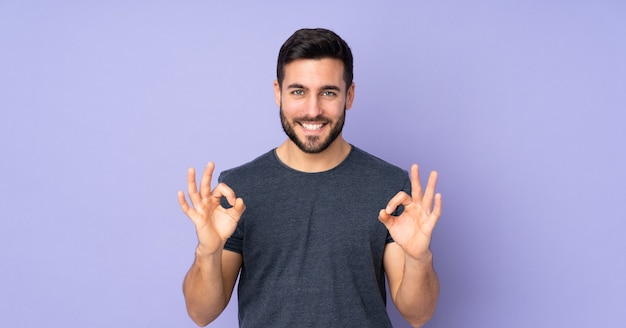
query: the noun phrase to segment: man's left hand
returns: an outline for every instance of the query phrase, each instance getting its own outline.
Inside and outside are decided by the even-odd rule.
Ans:
[[[425,192],[423,192],[419,176],[418,166],[414,163],[411,168],[411,196],[402,191],[395,195],[388,203],[386,207],[379,212],[379,220],[386,226],[395,242],[402,248],[407,255],[417,260],[427,259],[430,254],[430,244],[433,230],[441,214],[442,197],[440,193],[435,194],[435,187],[438,175],[436,171],[431,172],[427,183]],[[399,205],[403,205],[404,211],[398,216],[391,215]]]

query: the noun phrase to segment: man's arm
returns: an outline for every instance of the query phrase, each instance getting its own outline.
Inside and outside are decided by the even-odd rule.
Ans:
[[[212,254],[204,254],[198,247],[195,259],[184,280],[183,289],[188,314],[195,323],[200,326],[205,326],[217,318],[229,303],[242,262],[242,258],[240,254],[226,250]]]
[[[398,244],[394,243],[390,243],[385,247],[384,260],[384,264],[392,300],[397,309],[410,324],[414,327],[420,327],[432,318],[435,310],[439,292],[439,281],[433,266],[432,253],[429,251],[422,259],[414,259],[406,254]]]
[[[389,283],[390,292],[394,303],[402,315],[415,327],[420,327],[430,319],[434,313],[439,292],[439,282],[433,267],[433,261],[430,246],[433,230],[441,214],[441,194],[435,194],[435,188],[437,177],[437,172],[431,172],[427,183],[425,192],[422,191],[417,164],[411,167],[411,196],[402,191],[395,195],[379,213],[379,219],[387,228],[394,241],[386,246],[384,256],[384,265]],[[391,215],[401,204],[404,209],[400,215],[396,216]]]
[[[198,245],[196,249],[195,259],[184,280],[183,289],[188,313],[194,322],[201,326],[205,326],[215,319],[222,312],[229,302],[242,262],[242,255],[224,249],[225,242],[233,233],[245,209],[244,201],[237,197],[232,189],[224,183],[220,183],[211,191],[211,183],[214,164],[209,163],[203,174],[199,190],[196,185],[195,171],[192,167],[188,172],[188,194],[191,204],[187,203],[184,192],[178,191],[178,200],[182,210],[191,220],[195,226],[198,239]],[[223,196],[231,206],[227,209],[221,206],[220,202]]]

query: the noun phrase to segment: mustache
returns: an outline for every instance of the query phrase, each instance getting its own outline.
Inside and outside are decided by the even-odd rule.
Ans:
[[[332,121],[331,120],[321,115],[320,115],[313,117],[309,116],[299,117],[300,118],[295,118],[294,121],[301,122],[314,122],[329,123]]]

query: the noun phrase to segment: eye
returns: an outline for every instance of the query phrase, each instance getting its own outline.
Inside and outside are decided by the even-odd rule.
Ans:
[[[331,97],[337,96],[336,95],[336,93],[332,91],[327,90],[322,92],[322,96]]]
[[[294,90],[290,93],[296,96],[300,96],[304,95],[304,91],[299,89],[295,89],[297,90]]]

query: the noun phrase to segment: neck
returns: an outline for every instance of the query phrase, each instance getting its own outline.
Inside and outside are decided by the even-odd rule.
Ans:
[[[279,159],[286,165],[295,170],[303,172],[312,173],[327,171],[339,165],[349,155],[352,146],[340,136],[326,149],[320,153],[311,154],[301,151],[292,141],[288,139],[276,149],[276,153]]]

